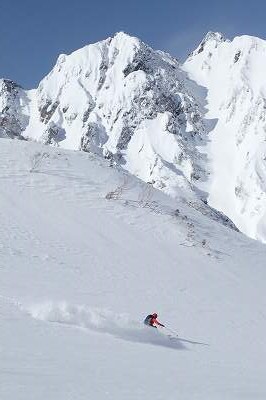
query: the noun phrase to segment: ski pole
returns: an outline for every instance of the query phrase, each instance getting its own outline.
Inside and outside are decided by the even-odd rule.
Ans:
[[[169,327],[165,327],[168,331],[177,336],[178,336],[178,333]]]

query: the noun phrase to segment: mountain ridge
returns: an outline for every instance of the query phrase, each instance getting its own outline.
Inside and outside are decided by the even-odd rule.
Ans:
[[[140,40],[120,31],[114,36],[79,49],[68,55],[61,54],[52,70],[40,83],[36,89],[28,91],[7,80],[1,80],[0,99],[1,103],[0,136],[39,141],[53,146],[96,153],[110,160],[110,165],[118,165],[174,197],[178,189],[182,187],[190,201],[200,204],[208,203],[229,217],[241,231],[256,239],[266,242],[266,210],[263,204],[266,191],[263,182],[265,173],[263,163],[256,167],[258,158],[265,157],[256,154],[254,163],[244,159],[249,150],[245,147],[245,151],[235,167],[235,159],[244,130],[249,141],[253,138],[254,126],[250,123],[259,110],[255,128],[259,133],[256,139],[260,148],[264,130],[264,95],[260,96],[262,73],[259,79],[246,68],[253,64],[257,73],[257,59],[263,56],[264,40],[245,36],[229,41],[221,33],[209,32],[195,51],[191,53],[186,61],[182,64],[168,54],[150,47]],[[222,142],[226,139],[229,143],[230,153],[223,149]],[[234,101],[240,92],[246,104],[243,111],[243,101]],[[229,164],[233,166],[235,178],[231,180]],[[223,190],[228,180],[232,182],[229,189]],[[243,133],[237,135],[236,142],[233,138],[236,130]],[[239,178],[248,170],[249,178]],[[250,204],[241,211],[250,198]]]

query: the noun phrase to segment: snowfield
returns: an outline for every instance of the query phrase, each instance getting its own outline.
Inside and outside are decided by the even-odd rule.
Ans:
[[[174,199],[115,166],[97,155],[60,149],[18,140],[1,139],[0,154],[0,274],[0,400],[13,400],[154,399],[207,400],[265,399],[266,315],[265,278],[265,245],[246,237],[229,226],[221,216],[196,209],[194,203],[187,200],[191,194],[183,189],[179,191]],[[142,322],[147,314],[156,311],[166,327],[178,332],[179,337],[170,339],[167,331],[146,328]]]

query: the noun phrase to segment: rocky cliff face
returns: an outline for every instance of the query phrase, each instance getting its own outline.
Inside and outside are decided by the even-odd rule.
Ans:
[[[29,113],[25,114],[24,112],[24,108],[27,107],[27,97],[25,91],[18,85],[14,82],[10,80],[5,79],[1,79],[0,82],[0,137],[18,138],[23,139],[22,133],[27,125],[29,121]]]

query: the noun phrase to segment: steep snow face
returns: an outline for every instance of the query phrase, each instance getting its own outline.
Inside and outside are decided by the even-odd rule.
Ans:
[[[266,241],[266,188],[265,184],[266,174],[266,88],[264,73],[266,62],[266,42],[257,38],[247,36],[237,37],[231,42],[217,39],[217,35],[212,34],[201,48],[203,50],[194,52],[185,63],[183,67],[185,71],[189,73],[190,78],[208,89],[207,105],[209,118],[215,118],[217,122],[210,136],[210,141],[207,152],[211,161],[211,176],[210,183],[206,189],[209,193],[209,203],[214,207],[222,211],[232,219],[240,229],[248,235],[259,240]]]
[[[37,90],[30,93],[30,121],[24,133],[24,137],[37,139],[43,143],[71,149],[79,149],[100,154],[146,181],[174,195],[177,187],[188,187],[198,180],[206,181],[205,155],[196,148],[205,142],[208,127],[203,120],[204,111],[199,98],[195,95],[185,73],[181,71],[178,62],[165,53],[153,50],[138,39],[119,32],[115,37],[84,47],[68,56],[61,55],[52,71],[42,81]]]

